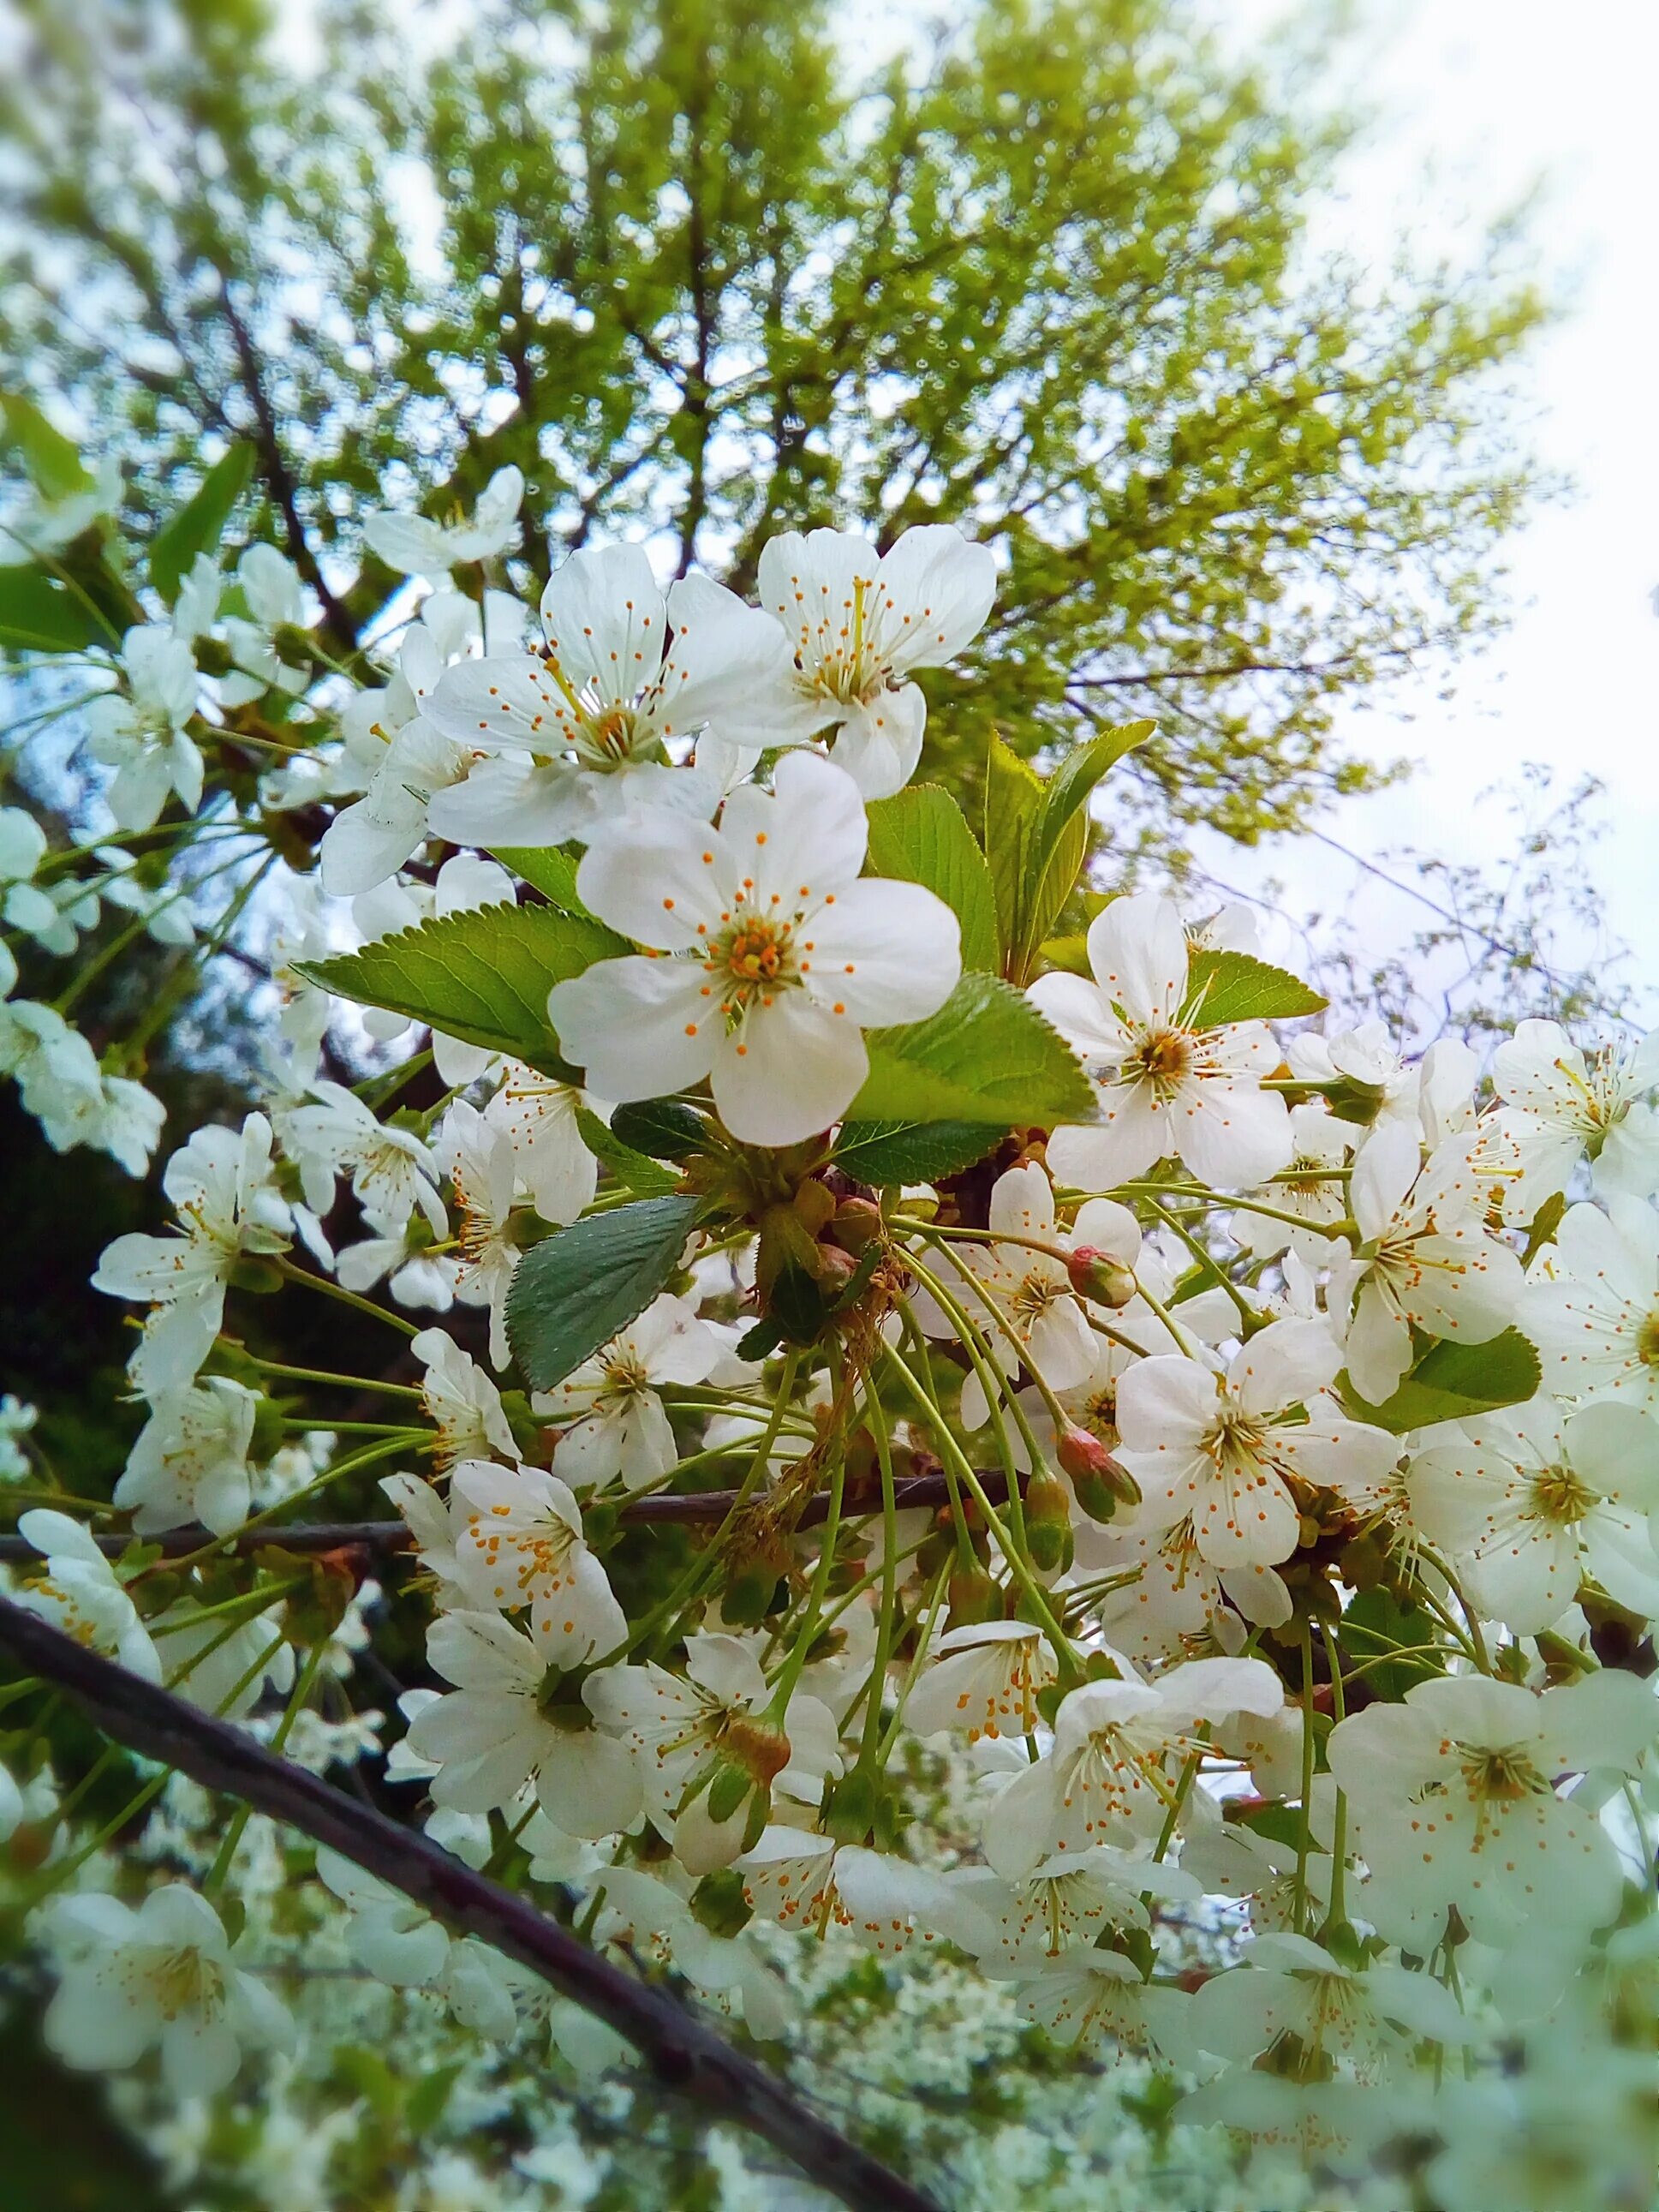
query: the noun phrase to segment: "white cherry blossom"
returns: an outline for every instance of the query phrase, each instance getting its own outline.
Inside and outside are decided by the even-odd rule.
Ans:
[[[1575,1601],[1581,1578],[1587,1576],[1618,1602],[1645,1619],[1659,1618],[1659,1561],[1650,1531],[1650,1516],[1659,1516],[1659,1425],[1635,1406],[1610,1400],[1572,1412],[1542,1395],[1530,1402],[1466,1423],[1461,1440],[1436,1443],[1411,1461],[1405,1486],[1412,1523],[1455,1564],[1474,1602],[1519,1635],[1553,1626]]]
[[[247,1115],[240,1133],[215,1124],[199,1130],[167,1163],[162,1186],[179,1214],[179,1233],[163,1237],[135,1231],[117,1238],[104,1252],[92,1284],[111,1296],[149,1302],[150,1313],[128,1370],[137,1387],[149,1396],[192,1380],[221,1327],[226,1285],[241,1256],[283,1251],[289,1242],[293,1215],[276,1188],[270,1171],[271,1127],[263,1114]]]
[[[584,1541],[581,1512],[571,1491],[558,1477],[529,1467],[510,1469],[474,1460],[453,1469],[450,1509],[460,1524],[456,1547],[459,1562],[505,1613],[529,1606],[531,1631],[538,1647],[566,1670],[591,1657],[603,1657],[625,1641],[629,1626],[601,1563]]]
[[[506,1328],[506,1301],[522,1251],[510,1228],[515,1198],[514,1155],[509,1137],[485,1122],[481,1113],[464,1101],[456,1101],[445,1116],[441,1156],[447,1168],[459,1217],[459,1242],[465,1265],[456,1280],[456,1295],[465,1303],[488,1306],[490,1318],[490,1358],[498,1370],[507,1366],[510,1355]]]
[[[971,1744],[983,1736],[1029,1736],[1037,1725],[1036,1693],[1056,1678],[1056,1664],[1046,1635],[1024,1622],[1001,1620],[963,1625],[946,1632],[933,1646],[932,1656],[911,1690],[904,1705],[905,1724],[921,1737],[947,1730],[963,1732]]]
[[[1493,1060],[1493,1082],[1503,1104],[1497,1118],[1500,1132],[1515,1147],[1521,1171],[1505,1208],[1512,1219],[1530,1220],[1546,1200],[1567,1188],[1581,1160],[1589,1158],[1598,1194],[1647,1199],[1659,1188],[1659,1114],[1649,1101],[1659,1082],[1659,1030],[1632,1044],[1606,1043],[1589,1059],[1556,1023],[1528,1018],[1499,1045]]]
[[[258,1402],[258,1395],[228,1377],[212,1376],[159,1395],[133,1447],[114,1493],[114,1504],[134,1513],[134,1530],[143,1536],[198,1521],[216,1534],[237,1528],[247,1517],[252,1492],[248,1458]]]
[[[120,654],[127,688],[95,699],[87,710],[88,750],[96,761],[116,770],[105,797],[120,829],[131,831],[148,830],[155,824],[170,793],[176,793],[186,813],[194,815],[201,802],[204,771],[201,752],[186,729],[197,707],[198,671],[189,646],[162,624],[144,624],[127,630]]]
[[[598,1490],[619,1479],[626,1490],[642,1489],[671,1472],[679,1456],[669,1418],[655,1385],[691,1385],[706,1380],[721,1354],[720,1340],[689,1301],[665,1293],[551,1390],[532,1399],[534,1411],[564,1427],[554,1452],[553,1468],[575,1487]]]
[[[1587,1203],[1569,1207],[1559,1225],[1554,1247],[1544,1255],[1526,1294],[1522,1320],[1542,1356],[1545,1388],[1588,1398],[1614,1398],[1634,1404],[1659,1418],[1659,1212],[1643,1200],[1613,1197],[1604,1209]]]
[[[1183,2021],[1183,2031],[1198,2047],[1230,2060],[1246,2062],[1288,2036],[1297,2039],[1307,2069],[1316,2074],[1321,2057],[1339,2063],[1363,2081],[1381,2079],[1420,2037],[1455,2046],[1469,2040],[1472,2027],[1450,1991],[1431,1974],[1381,1959],[1360,1969],[1345,1966],[1307,1937],[1286,1931],[1258,1935],[1237,1969],[1210,1977],[1196,1992]]]
[[[1423,1164],[1416,1127],[1397,1121],[1378,1128],[1359,1151],[1350,1186],[1350,1204],[1358,1232],[1358,1267],[1352,1279],[1353,1310],[1346,1336],[1346,1366],[1357,1391],[1374,1405],[1391,1396],[1411,1363],[1413,1327],[1431,1335],[1476,1345],[1491,1340],[1515,1319],[1523,1285],[1518,1256],[1486,1231],[1478,1210],[1481,1197],[1467,1137],[1452,1136]]]
[[[1260,1087],[1280,1055],[1263,1022],[1206,1025],[1201,1006],[1188,1008],[1188,948],[1176,906],[1157,893],[1138,893],[1113,900],[1090,926],[1087,941],[1092,981],[1058,970],[1038,978],[1027,994],[1078,1052],[1098,1096],[1098,1123],[1057,1128],[1048,1143],[1048,1159],[1057,1179],[1100,1191],[1143,1175],[1162,1158],[1178,1158],[1200,1181],[1221,1188],[1256,1185],[1286,1165],[1293,1147],[1289,1115],[1282,1097]]]
[[[303,629],[307,620],[304,587],[295,564],[268,544],[256,542],[242,554],[236,570],[248,615],[227,618],[224,629],[235,666],[219,680],[219,695],[228,708],[249,704],[273,688],[293,697],[304,690],[309,680],[309,667],[296,666],[277,653],[276,641],[278,631]]]
[[[1120,1514],[1107,1526],[1085,1517],[1075,1517],[1073,1583],[1089,1595],[1089,1617],[1107,1644],[1139,1664],[1179,1656],[1208,1644],[1231,1652],[1243,1640],[1243,1622],[1278,1627],[1291,1619],[1291,1601],[1286,1586],[1273,1567],[1249,1558],[1218,1571],[1200,1553],[1189,1516],[1166,1523],[1156,1503]]]
[[[17,1525],[23,1540],[46,1558],[45,1571],[27,1577],[12,1594],[16,1601],[84,1646],[112,1658],[151,1683],[161,1680],[161,1667],[153,1640],[113,1568],[87,1529],[66,1515],[52,1509],[36,1508],[21,1515]]]
[[[458,1611],[441,1614],[428,1631],[428,1656],[433,1668],[455,1687],[416,1715],[406,1736],[410,1753],[434,1765],[430,1791],[435,1803],[465,1813],[483,1814],[509,1805],[528,1784],[554,1825],[574,1835],[595,1838],[629,1827],[643,1802],[640,1778],[629,1747],[598,1729],[581,1726],[581,1707],[544,1710],[541,1697],[550,1663],[532,1637],[499,1614]]]
[[[496,1458],[516,1462],[522,1458],[496,1386],[447,1331],[431,1327],[412,1339],[410,1349],[426,1367],[421,1387],[424,1411],[437,1431],[433,1452],[440,1468],[446,1471],[461,1460]]]
[[[1357,1908],[1388,1938],[1425,1955],[1440,1941],[1452,1906],[1477,1941],[1505,1947],[1535,1920],[1586,1936],[1617,1917],[1624,1881],[1617,1850],[1590,1808],[1558,1793],[1558,1778],[1596,1768],[1632,1774],[1659,1731],[1659,1706],[1650,1686],[1629,1674],[1606,1670],[1539,1695],[1512,1683],[1470,1675],[1420,1682],[1400,1705],[1379,1703],[1338,1724],[1328,1741],[1329,1768],[1348,1798],[1358,1844],[1370,1873]]]
[[[321,1079],[313,1081],[301,1103],[272,1109],[283,1149],[301,1168],[307,1203],[319,1214],[325,1214],[334,1204],[336,1172],[349,1170],[354,1190],[369,1224],[385,1237],[401,1237],[417,1209],[437,1239],[448,1236],[448,1218],[436,1186],[438,1168],[429,1148],[411,1132],[381,1121],[365,1101],[341,1085]]]
[[[506,1133],[514,1151],[517,1179],[526,1188],[537,1212],[546,1221],[562,1224],[575,1220],[592,1201],[597,1187],[598,1161],[580,1133],[577,1115],[584,1102],[580,1089],[513,1060],[505,1063],[501,1084],[483,1111],[486,1122]]]
[[[1375,1503],[1399,1455],[1398,1441],[1388,1432],[1349,1420],[1328,1391],[1342,1358],[1328,1331],[1316,1321],[1288,1319],[1269,1324],[1237,1352],[1224,1377],[1194,1358],[1158,1356],[1133,1364],[1117,1385],[1119,1456],[1141,1486],[1145,1523],[1191,1523],[1194,1548],[1210,1564],[1230,1570],[1277,1565],[1297,1547],[1301,1507],[1291,1484],[1333,1488],[1356,1503]]]
[[[792,714],[780,721],[780,737],[835,729],[835,758],[870,799],[890,796],[908,782],[919,758],[926,720],[926,699],[909,672],[951,660],[979,633],[991,609],[997,580],[994,555],[947,524],[907,529],[884,556],[861,536],[828,529],[779,534],[763,546],[757,570],[761,602],[780,622],[793,651],[796,696]]]
[[[373,551],[390,567],[401,574],[434,580],[444,579],[453,567],[481,562],[516,547],[520,535],[519,516],[526,485],[521,470],[510,464],[495,471],[478,497],[471,520],[458,519],[443,523],[423,515],[381,511],[366,514],[362,525],[364,539]]]
[[[292,2042],[292,2023],[280,2000],[234,1963],[225,1929],[211,1905],[182,1883],[154,1889],[136,1911],[106,1894],[89,1893],[58,1899],[51,1911],[48,1932],[64,1960],[62,1978],[46,2012],[44,2033],[50,2046],[72,2068],[100,2070],[132,2066],[152,2045],[158,2045],[167,2087],[175,2098],[208,2097],[226,2087],[238,2071],[244,2044],[285,2048]]]
[[[592,842],[577,876],[580,897],[599,918],[660,955],[601,961],[550,993],[549,1013],[568,1057],[585,1066],[594,1088],[613,1101],[651,1097],[710,1077],[716,1104],[732,1135],[755,1145],[786,1146],[821,1132],[846,1111],[868,1073],[862,1030],[921,1019],[945,1003],[960,976],[959,924],[945,902],[917,884],[860,876],[867,834],[863,804],[850,777],[811,753],[790,752],[777,764],[774,794],[743,786],[726,800],[718,830],[657,811]]]
[[[463,662],[446,674],[427,707],[428,718],[447,736],[481,757],[464,781],[434,797],[430,817],[434,830],[459,842],[543,844],[587,838],[605,820],[640,799],[670,807],[702,805],[704,786],[699,775],[668,773],[666,744],[712,725],[721,738],[756,752],[784,734],[778,718],[790,701],[788,646],[775,621],[696,572],[660,592],[642,548],[622,546],[578,550],[552,574],[540,602],[545,645],[524,656]]]

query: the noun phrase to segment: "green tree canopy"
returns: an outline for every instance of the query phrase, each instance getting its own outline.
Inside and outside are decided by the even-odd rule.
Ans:
[[[1542,311],[1534,289],[1504,276],[1497,240],[1471,265],[1363,271],[1315,250],[1309,230],[1355,126],[1323,109],[1284,49],[1242,64],[1210,37],[1188,0],[977,0],[925,57],[862,76],[837,54],[833,10],[817,0],[478,0],[457,40],[428,15],[323,4],[311,52],[273,0],[196,0],[63,13],[30,0],[25,59],[3,98],[19,214],[3,258],[5,372],[118,445],[141,514],[159,518],[234,434],[253,441],[259,486],[339,645],[356,644],[392,584],[360,550],[356,515],[387,497],[441,514],[510,460],[527,475],[536,570],[585,540],[649,532],[741,587],[766,534],[790,526],[860,523],[884,540],[919,520],[951,520],[996,544],[1006,570],[994,623],[936,699],[928,770],[972,781],[993,724],[1023,753],[1144,714],[1163,726],[1122,784],[1146,837],[1169,844],[1197,821],[1243,839],[1297,825],[1322,799],[1375,778],[1332,738],[1336,704],[1492,624],[1494,549],[1534,488],[1530,467],[1504,447],[1505,374]]]

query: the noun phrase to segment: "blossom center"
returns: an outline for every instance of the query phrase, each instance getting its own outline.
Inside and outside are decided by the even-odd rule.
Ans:
[[[1164,1029],[1146,1033],[1123,1062],[1122,1077],[1126,1081],[1146,1083],[1161,1098],[1171,1097],[1194,1071],[1194,1057],[1193,1041],[1187,1032],[1174,1029]]]
[[[1638,1328],[1636,1339],[1636,1356],[1641,1364],[1651,1370],[1659,1370],[1659,1309],[1655,1309],[1647,1315]]]
[[[714,975],[729,1025],[737,1025],[756,1001],[769,1005],[775,992],[799,985],[802,968],[794,944],[793,921],[744,912],[739,913],[711,947],[706,960]]]
[[[182,1948],[162,1954],[149,1963],[144,1976],[155,2002],[165,2018],[170,2021],[190,2010],[216,2011],[222,2004],[224,1993],[223,1978],[217,1965],[195,1948]]]
[[[1009,1304],[1012,1317],[1030,1327],[1067,1295],[1068,1285],[1063,1281],[1034,1268],[1022,1278],[1010,1294]]]
[[[1553,1523],[1569,1524],[1581,1521],[1600,1500],[1570,1465],[1559,1464],[1541,1469],[1531,1479],[1529,1503],[1532,1516]]]
[[[1515,1747],[1457,1746],[1460,1768],[1470,1797],[1478,1803],[1516,1802],[1529,1796],[1552,1794],[1548,1780],[1540,1773],[1527,1753]]]

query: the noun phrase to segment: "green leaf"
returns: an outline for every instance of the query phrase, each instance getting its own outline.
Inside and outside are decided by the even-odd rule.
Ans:
[[[1139,721],[1109,729],[1069,753],[1046,782],[1000,738],[994,738],[988,763],[984,843],[993,877],[1005,956],[1004,972],[1017,983],[1028,980],[1039,948],[1073,890],[1088,848],[1088,798],[1109,769],[1152,732],[1153,722]]]
[[[503,904],[457,912],[368,944],[355,954],[296,966],[309,980],[343,997],[403,1014],[449,1035],[574,1080],[576,1073],[562,1060],[545,1009],[550,987],[629,949],[625,941],[595,921],[544,907]]]
[[[658,1196],[675,1188],[678,1179],[660,1165],[657,1160],[620,1140],[599,1116],[585,1107],[578,1107],[576,1116],[578,1130],[589,1149],[617,1180],[642,1197]]]
[[[845,1122],[834,1148],[834,1163],[859,1181],[878,1188],[934,1182],[972,1165],[998,1142],[998,1130],[982,1121],[862,1121]]]
[[[995,974],[1000,966],[996,898],[989,867],[956,800],[940,787],[926,785],[910,787],[869,806],[869,859],[872,873],[918,884],[935,892],[956,914],[961,926],[963,969]]]
[[[1290,1018],[1323,1011],[1328,1002],[1291,973],[1240,951],[1203,948],[1194,951],[1189,959],[1188,988],[1182,1018],[1208,1027],[1247,1021]]]
[[[945,1006],[924,1022],[867,1033],[870,1073],[848,1111],[851,1121],[901,1122],[972,1121],[1000,1127],[1090,1120],[1094,1111],[1093,1091],[1070,1048],[1021,994],[995,977],[965,974]]]
[[[175,601],[185,577],[198,555],[216,550],[228,521],[250,478],[254,458],[252,445],[237,440],[211,467],[191,498],[156,534],[150,546],[149,562],[151,582],[169,606]]]
[[[708,1139],[707,1125],[695,1111],[673,1099],[662,1098],[623,1103],[613,1110],[611,1125],[613,1135],[633,1148],[658,1160],[683,1160],[706,1148]]]
[[[1362,1400],[1343,1377],[1341,1393],[1355,1418],[1398,1434],[1442,1421],[1466,1419],[1531,1399],[1541,1382],[1540,1364],[1534,1346],[1513,1327],[1483,1344],[1436,1340],[1389,1400],[1379,1407]]]
[[[15,651],[78,651],[91,644],[112,645],[112,636],[88,601],[40,568],[31,566],[0,568],[0,647]]]
[[[20,393],[0,393],[0,414],[3,415],[6,446],[15,447],[33,483],[46,500],[56,501],[93,489],[94,478],[85,466],[74,443],[58,429],[34,403]]]
[[[589,911],[576,892],[575,881],[579,856],[568,849],[555,847],[524,848],[491,848],[491,855],[520,879],[542,894],[553,905],[569,914],[586,916]]]
[[[643,1311],[676,1273],[684,1245],[694,1225],[699,1201],[691,1195],[677,1194],[650,1198],[580,1220],[538,1242],[526,1252],[514,1276],[506,1309],[508,1338],[518,1364],[532,1389],[550,1389]]]
[[[1431,1613],[1412,1600],[1403,1601],[1383,1585],[1357,1594],[1344,1613],[1340,1632],[1344,1650],[1352,1662],[1365,1663],[1392,1650],[1411,1655],[1369,1668],[1364,1679],[1376,1696],[1388,1702],[1398,1702],[1417,1684],[1444,1673],[1444,1663],[1436,1655],[1418,1647],[1437,1644],[1443,1632]]]

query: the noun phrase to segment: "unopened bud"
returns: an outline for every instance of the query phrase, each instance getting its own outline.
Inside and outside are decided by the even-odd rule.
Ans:
[[[1071,1480],[1079,1508],[1091,1519],[1109,1522],[1121,1508],[1139,1504],[1141,1494],[1138,1484],[1097,1437],[1079,1426],[1061,1431],[1056,1441],[1056,1456],[1060,1468]]]
[[[726,1758],[744,1771],[754,1781],[768,1785],[789,1763],[792,1748],[788,1735],[774,1723],[750,1717],[732,1717],[720,1733],[720,1748]]]
[[[860,1254],[872,1240],[881,1233],[881,1215],[878,1205],[860,1196],[842,1199],[823,1234],[831,1243],[851,1253]]]
[[[1005,1598],[1001,1586],[986,1569],[957,1571],[951,1575],[949,1584],[949,1615],[951,1626],[956,1627],[1003,1619]]]
[[[1060,1571],[1070,1564],[1073,1547],[1070,1495],[1059,1477],[1042,1468],[1030,1478],[1024,1492],[1024,1520],[1028,1547],[1033,1564],[1044,1573]]]
[[[810,1178],[798,1186],[793,1199],[793,1210],[811,1235],[816,1237],[823,1231],[836,1211],[836,1198],[822,1182]]]
[[[1080,1297],[1115,1310],[1127,1305],[1137,1294],[1138,1286],[1133,1269],[1122,1260],[1098,1248],[1085,1245],[1071,1252],[1066,1269],[1072,1287]]]

